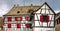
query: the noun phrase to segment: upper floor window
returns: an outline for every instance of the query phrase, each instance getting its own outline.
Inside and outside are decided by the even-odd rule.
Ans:
[[[12,21],[12,17],[8,17],[8,21]]]
[[[22,17],[21,16],[19,17],[15,17],[15,20],[18,21],[22,21]]]
[[[49,16],[47,15],[41,15],[40,17],[40,21],[43,22],[49,22]]]

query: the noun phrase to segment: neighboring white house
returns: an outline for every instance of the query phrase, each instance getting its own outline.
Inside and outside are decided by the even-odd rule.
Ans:
[[[14,6],[8,13],[3,16],[4,18],[4,23],[3,30],[6,31],[55,31],[55,22],[54,24],[55,18],[55,13],[47,3],[46,2],[41,6],[32,6],[34,5],[28,6]]]

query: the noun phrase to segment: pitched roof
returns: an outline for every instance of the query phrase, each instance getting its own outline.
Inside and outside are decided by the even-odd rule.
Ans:
[[[39,6],[15,6],[6,14],[4,15],[15,15],[26,14],[24,15],[29,14],[28,11],[31,10],[35,11],[39,8],[41,7]]]
[[[31,14],[27,12],[32,10],[33,11],[37,11],[38,10],[45,4],[49,7],[54,14],[55,14],[55,13],[47,3],[46,2],[41,6],[31,6],[33,5],[29,6],[18,6],[20,5],[15,6],[6,14],[3,16],[8,15],[22,15]]]

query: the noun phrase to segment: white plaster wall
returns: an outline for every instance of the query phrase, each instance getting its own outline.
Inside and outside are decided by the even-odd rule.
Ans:
[[[47,5],[43,5],[36,13],[35,16],[35,20],[39,20],[37,21],[34,21],[35,26],[42,26],[42,22],[39,21],[40,19],[40,15],[43,14],[45,14],[45,10],[43,8],[47,7],[46,8],[46,9],[50,9],[48,10],[50,11],[46,10],[46,14],[48,14],[48,15],[50,18],[49,17],[50,21],[48,22],[48,26],[54,26],[54,14]],[[34,31],[50,31],[48,30],[53,31],[55,31],[55,28],[43,28],[39,27],[41,28],[37,27],[39,28],[34,27],[34,29],[33,27]],[[45,22],[43,22],[43,26],[47,26],[47,23]],[[42,12],[39,12],[42,10],[40,9],[43,9]],[[41,13],[42,14],[38,14],[40,13]],[[52,14],[53,14],[53,15],[52,16]],[[51,20],[51,18],[52,18],[52,19]]]
[[[34,31],[55,31],[55,28],[34,28],[33,27]]]
[[[49,14],[49,12],[50,10],[50,14],[55,14],[51,11],[51,10],[47,5],[43,5],[36,13],[40,13],[41,9],[42,9],[42,12],[41,12],[43,15],[45,12],[46,10],[46,14]],[[47,11],[46,9],[45,11],[45,7],[46,7]],[[49,9],[49,11],[48,10]]]
[[[35,13],[35,20],[39,20],[37,21],[35,21],[35,26],[42,26],[42,22],[38,21],[40,20],[40,15],[42,14],[38,14],[36,15]],[[48,22],[48,26],[54,26],[54,15],[47,15],[51,18],[48,19],[51,21]],[[43,26],[47,26],[47,23],[45,22],[43,22]],[[52,21],[51,19],[52,17]],[[39,25],[39,23],[40,23],[40,24]]]

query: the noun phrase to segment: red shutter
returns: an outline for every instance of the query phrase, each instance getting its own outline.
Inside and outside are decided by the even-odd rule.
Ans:
[[[40,16],[40,21],[43,22],[43,15]]]
[[[26,24],[26,28],[29,28],[29,24]]]
[[[21,24],[17,24],[17,28],[21,28]]]
[[[46,21],[49,22],[49,16],[47,16]]]
[[[8,28],[11,28],[11,24],[8,24]]]
[[[18,21],[18,17],[15,17],[15,21]]]
[[[8,17],[8,21],[12,21],[12,17]]]
[[[25,18],[27,22],[29,19],[29,17],[27,16]]]
[[[20,21],[22,21],[22,16],[20,16]]]

